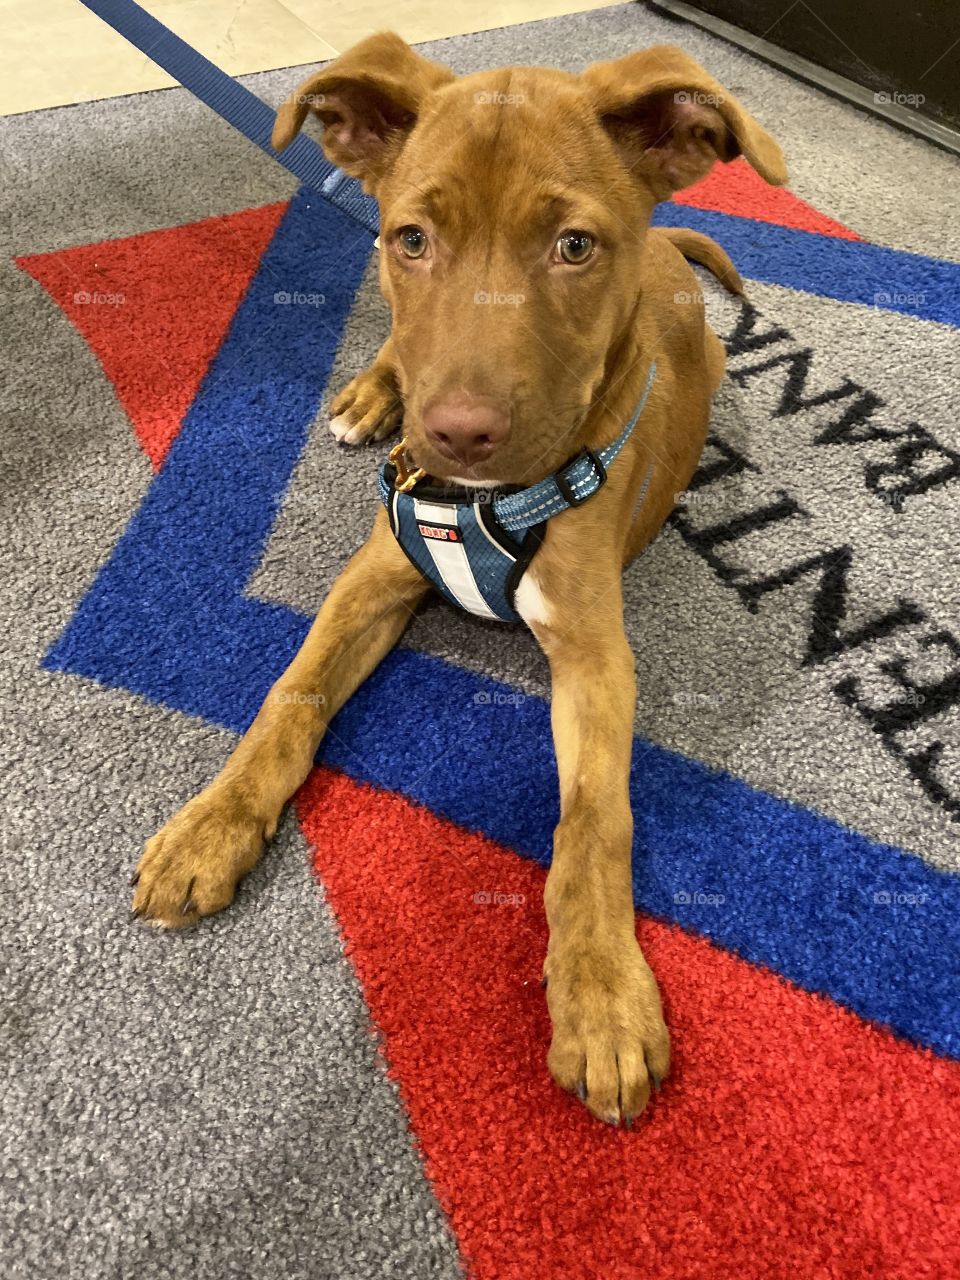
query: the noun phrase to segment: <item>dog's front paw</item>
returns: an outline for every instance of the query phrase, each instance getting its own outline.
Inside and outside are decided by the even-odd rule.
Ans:
[[[562,1088],[576,1093],[595,1117],[614,1125],[622,1119],[628,1128],[647,1105],[652,1087],[657,1088],[669,1069],[670,1046],[656,981],[634,937],[626,936],[619,942],[551,942],[544,970],[554,1036],[548,1056],[549,1073]]]
[[[356,376],[332,402],[330,429],[339,443],[357,445],[382,440],[397,431],[403,418],[403,405],[392,368],[383,364],[375,364]]]
[[[132,905],[134,915],[162,927],[177,928],[196,923],[203,916],[214,914],[232,903],[238,882],[256,863],[268,834],[263,823],[225,790],[212,786],[189,802],[148,841],[133,880],[135,891]]]

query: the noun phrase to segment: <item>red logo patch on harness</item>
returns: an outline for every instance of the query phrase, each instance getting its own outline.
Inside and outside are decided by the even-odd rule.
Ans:
[[[418,522],[419,531],[423,537],[449,542],[458,542],[462,541],[458,528],[422,523]]]

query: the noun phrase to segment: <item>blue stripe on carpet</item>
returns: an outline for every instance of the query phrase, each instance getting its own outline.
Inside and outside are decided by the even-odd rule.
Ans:
[[[118,686],[241,732],[304,636],[308,620],[287,609],[243,597],[244,588],[262,550],[327,378],[337,343],[368,255],[369,242],[332,209],[297,196],[285,216],[159,476],[44,665]],[[960,1056],[960,878],[940,874],[919,860],[652,744],[635,743],[632,795],[636,815],[635,890],[638,905],[704,935],[923,1044]],[[494,682],[426,656],[400,650],[393,654],[335,721],[323,757],[358,778],[404,793],[465,827],[484,832],[529,857],[546,862],[558,804],[548,708],[532,697],[517,706],[475,696],[498,690]],[[320,326],[315,308],[274,305],[277,290],[320,292],[328,299]],[[430,687],[431,694],[406,715],[410,687]]]
[[[654,225],[692,228],[713,237],[726,249],[740,273],[748,278],[846,302],[876,307],[954,326],[960,325],[960,263],[900,251],[873,244],[833,237],[718,212],[665,203],[655,209]]]
[[[705,935],[754,962],[773,968],[807,990],[824,993],[868,1018],[888,1024],[915,1041],[960,1057],[960,877],[939,873],[914,856],[877,843],[818,814],[753,789],[734,778],[641,739],[635,739],[630,793],[635,817],[634,890],[637,907]],[[406,795],[451,820],[547,865],[559,804],[548,706],[538,699],[503,699],[507,687],[425,655],[400,649],[336,719],[321,758],[354,777]],[[430,690],[409,716],[389,710],[408,706],[410,689]]]
[[[107,664],[104,680],[223,724],[238,725],[250,700],[261,697],[303,638],[306,623],[287,611],[244,597],[243,588],[259,558],[323,390],[372,245],[371,237],[315,195],[299,192],[284,215],[159,474],[68,628],[46,656],[47,667],[78,671]],[[276,304],[275,294],[299,292],[323,294],[324,308]],[[251,639],[267,637],[266,648]]]

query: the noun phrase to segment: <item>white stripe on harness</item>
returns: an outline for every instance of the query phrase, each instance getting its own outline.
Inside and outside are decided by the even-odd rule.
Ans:
[[[430,538],[424,539],[441,580],[463,609],[477,615],[493,619],[498,617],[487,604],[478,588],[462,541],[447,542]],[[450,508],[415,499],[414,504],[415,517],[426,522],[450,526]]]

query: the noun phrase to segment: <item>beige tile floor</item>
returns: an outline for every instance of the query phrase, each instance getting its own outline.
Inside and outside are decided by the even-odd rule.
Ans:
[[[143,7],[225,70],[234,75],[326,60],[372,31],[388,27],[398,31],[411,43],[504,26],[614,4],[619,0],[439,0],[258,0],[146,0]],[[166,87],[174,82],[77,0],[0,0],[0,116]]]

